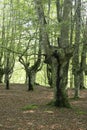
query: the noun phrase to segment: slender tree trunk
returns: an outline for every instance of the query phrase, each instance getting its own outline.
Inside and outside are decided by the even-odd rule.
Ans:
[[[9,87],[9,74],[7,72],[5,75],[5,80],[6,88],[8,91]]]
[[[32,77],[31,73],[27,75],[29,76],[27,77],[28,79],[28,85],[27,83],[28,87],[28,91],[33,91],[34,85],[34,83],[32,81]]]
[[[70,88],[73,88],[73,79],[72,68],[70,71]]]
[[[80,74],[80,89],[84,89],[85,88],[84,83],[84,73],[83,70]]]
[[[4,69],[0,68],[0,83],[4,82],[2,81],[3,77],[3,73],[4,75],[3,70]]]
[[[79,56],[79,52],[80,40],[80,36],[81,22],[81,0],[77,0],[76,3],[77,8],[76,11],[76,20],[75,18],[76,23],[75,36],[75,48],[73,57],[73,61],[74,75],[74,81],[75,93],[74,98],[78,98],[79,96],[80,81],[80,69]]]
[[[52,69],[51,65],[47,64],[47,73],[48,83],[50,86],[51,88],[52,86]]]
[[[84,44],[83,47],[81,56],[80,69],[80,76],[79,74],[80,78],[80,89],[84,89],[85,88],[84,81],[84,74],[86,62],[86,52]]]
[[[79,94],[80,84],[80,79],[79,81],[80,77],[79,79],[79,74],[75,73],[74,75],[74,79],[75,91],[74,98],[79,98]]]
[[[80,89],[84,89],[85,87],[84,81],[84,77],[86,73],[84,75],[84,71],[85,73],[87,69],[86,63],[86,59],[87,45],[87,41],[86,43],[87,37],[87,20],[86,18],[86,23],[84,27],[85,27],[83,35],[83,46],[81,56],[80,70]]]
[[[80,74],[79,69],[80,71],[79,60],[79,49],[77,45],[76,47],[73,58],[73,69],[74,79],[74,83],[75,93],[74,98],[79,98],[79,94],[80,84]]]
[[[70,88],[73,88],[73,79],[72,66],[72,59],[71,59],[69,67],[70,68],[69,72],[70,70],[69,76],[70,74]]]
[[[5,70],[5,77],[6,89],[9,89],[9,71],[10,73],[9,64],[9,56],[7,55],[6,63]]]
[[[86,63],[86,48],[84,43],[83,42],[83,47],[81,56],[80,69],[80,76],[79,74],[80,78],[80,89],[84,89],[85,88],[84,81],[84,75]]]

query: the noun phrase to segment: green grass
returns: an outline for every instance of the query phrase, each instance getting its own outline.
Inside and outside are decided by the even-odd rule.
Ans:
[[[24,110],[26,111],[27,110],[34,110],[38,108],[38,105],[34,104],[30,104],[25,106],[21,109]]]
[[[72,108],[76,114],[81,115],[86,115],[87,113],[86,111],[82,110],[79,108]]]
[[[76,113],[79,115],[86,115],[87,113],[87,112],[86,112],[82,110],[76,110]]]

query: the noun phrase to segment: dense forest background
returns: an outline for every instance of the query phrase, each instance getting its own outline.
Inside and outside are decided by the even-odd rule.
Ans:
[[[87,1],[85,0],[41,0],[28,0],[30,1],[24,0],[1,0],[0,3],[0,83],[4,83],[6,85],[6,89],[10,89],[10,83],[25,83],[28,90],[33,90],[36,84],[38,84],[54,88],[54,100],[55,98],[54,104],[57,106],[63,106],[68,107],[70,106],[67,95],[67,88],[74,88],[75,91],[74,98],[79,98],[79,90],[87,87],[87,6]]]

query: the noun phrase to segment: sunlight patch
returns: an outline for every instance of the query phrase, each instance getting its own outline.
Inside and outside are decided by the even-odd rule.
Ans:
[[[22,112],[25,114],[30,113],[34,113],[36,111],[32,110],[30,110]]]
[[[51,111],[45,111],[46,113],[53,114],[55,112]]]

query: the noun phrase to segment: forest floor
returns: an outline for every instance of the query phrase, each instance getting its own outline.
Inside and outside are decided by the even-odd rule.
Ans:
[[[0,85],[0,130],[87,130],[87,90],[82,90],[80,94],[81,95],[80,99],[77,100],[71,99],[73,97],[74,91],[72,90],[68,90],[68,91],[70,98],[70,102],[72,106],[72,109],[60,108],[53,107],[49,105],[47,105],[53,98],[53,89],[48,88],[39,86],[37,86],[33,92],[28,92],[25,86],[26,85],[19,84],[21,85],[16,84],[10,86],[10,90],[5,90],[5,87],[2,85]]]

